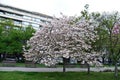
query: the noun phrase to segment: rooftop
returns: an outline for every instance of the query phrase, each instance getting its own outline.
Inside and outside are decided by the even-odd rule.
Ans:
[[[30,14],[34,14],[35,15],[44,17],[49,18],[53,18],[53,17],[48,15],[36,12],[32,11],[28,11],[23,9],[18,8],[7,5],[1,4],[0,2],[0,7],[3,7],[15,10],[28,13]]]

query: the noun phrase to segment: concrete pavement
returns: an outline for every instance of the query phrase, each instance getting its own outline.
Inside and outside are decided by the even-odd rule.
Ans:
[[[62,72],[63,70],[63,68],[33,68],[19,67],[0,67],[0,71],[17,71],[30,72]],[[98,68],[90,68],[90,71],[94,71],[97,72],[107,70],[112,70],[113,72],[114,68],[115,67],[102,67]],[[78,72],[83,71],[87,71],[87,68],[66,68],[66,71],[73,71]],[[119,68],[120,70],[120,67]]]

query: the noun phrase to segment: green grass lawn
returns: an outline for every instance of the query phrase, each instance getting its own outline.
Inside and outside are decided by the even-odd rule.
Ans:
[[[68,72],[64,73],[60,72],[0,72],[0,80],[115,80],[114,75],[113,77],[113,73],[109,72],[91,72],[91,74],[89,74],[88,76],[86,72]],[[120,80],[120,75],[119,78],[118,80]]]

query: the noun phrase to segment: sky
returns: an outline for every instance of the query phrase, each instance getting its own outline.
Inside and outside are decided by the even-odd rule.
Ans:
[[[59,17],[61,12],[62,13],[65,15],[69,16],[73,16],[75,15],[79,16],[81,11],[84,9],[85,4],[89,4],[89,12],[102,12],[107,11],[105,12],[119,11],[120,13],[120,0],[0,0],[0,3],[8,5],[19,8],[27,10],[41,13],[46,14],[52,16],[54,16]]]

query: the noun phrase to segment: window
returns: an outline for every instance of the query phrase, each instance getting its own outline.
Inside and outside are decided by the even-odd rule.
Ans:
[[[14,14],[12,15],[19,18],[23,16],[22,15]]]
[[[0,14],[4,14],[6,13],[2,10],[0,10]]]
[[[0,14],[3,14],[1,11]]]
[[[5,12],[6,15],[13,16],[13,14],[8,12]]]
[[[35,21],[40,22],[40,19],[36,18]]]
[[[43,22],[47,22],[45,20],[41,20]]]
[[[27,22],[22,22],[23,25],[29,25],[29,23]]]
[[[21,26],[22,23],[19,21],[14,21],[14,24],[18,26]]]
[[[23,16],[24,19],[32,20],[32,18],[28,16]]]
[[[32,24],[33,27],[39,27],[39,25],[37,24]]]
[[[40,22],[40,19],[38,18],[31,18],[31,20],[36,22]]]

